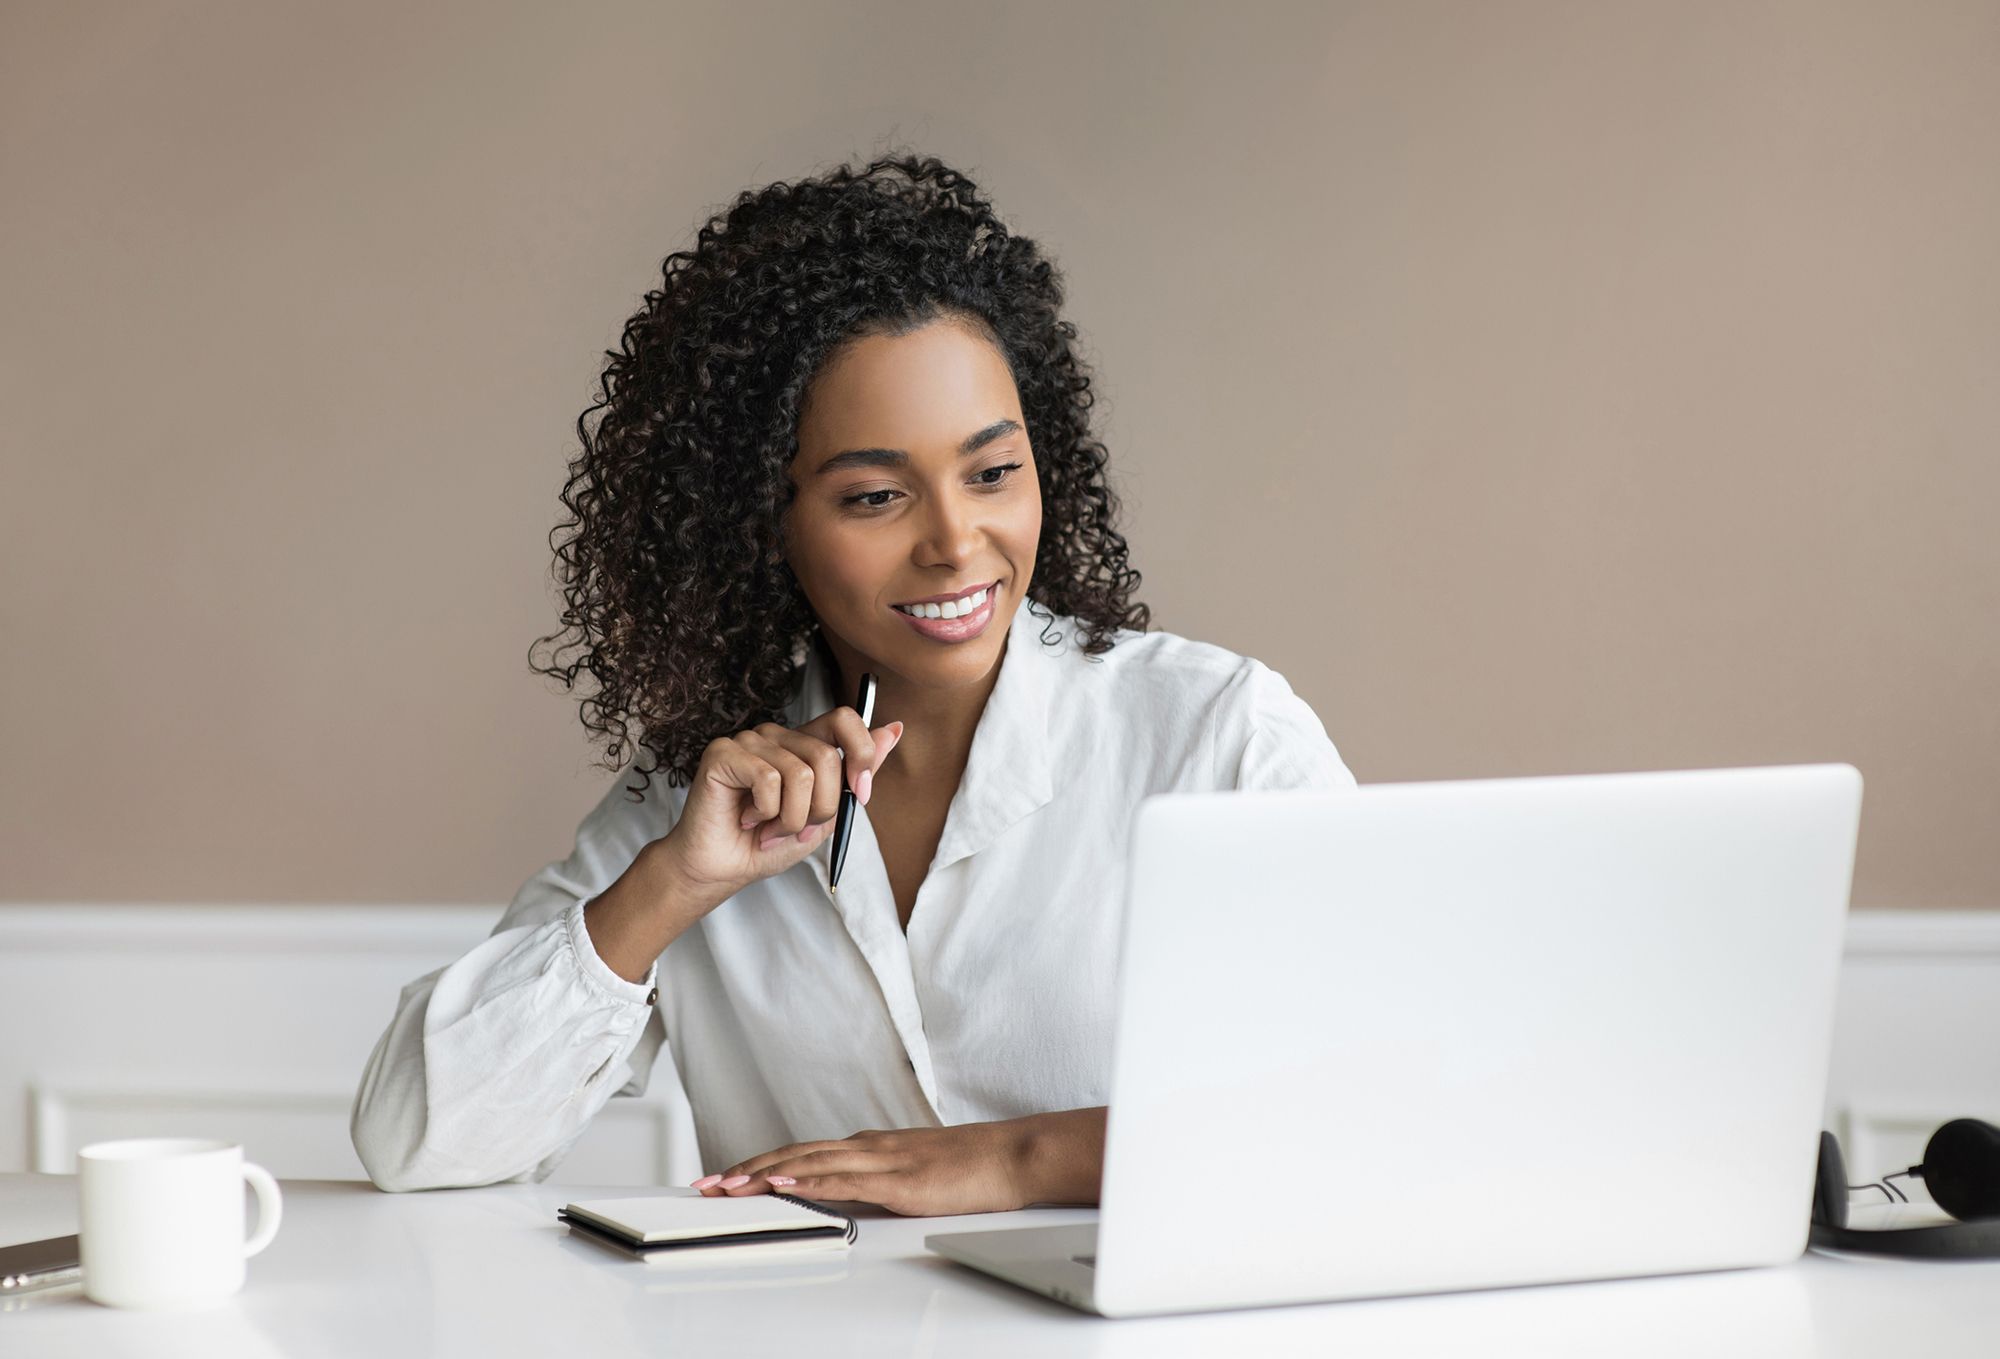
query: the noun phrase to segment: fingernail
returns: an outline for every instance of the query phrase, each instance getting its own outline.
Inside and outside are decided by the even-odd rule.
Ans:
[[[718,1183],[723,1177],[719,1174],[710,1174],[691,1182],[691,1187],[702,1189],[710,1187]]]
[[[797,1180],[793,1177],[785,1176],[770,1176],[769,1182],[774,1185],[783,1185],[788,1186],[796,1184]]]
[[[747,1175],[737,1175],[720,1181],[719,1187],[725,1189],[732,1189],[748,1183],[751,1177]]]
[[[869,799],[872,787],[872,779],[873,769],[863,772],[857,782],[857,796],[861,804],[865,806]]]

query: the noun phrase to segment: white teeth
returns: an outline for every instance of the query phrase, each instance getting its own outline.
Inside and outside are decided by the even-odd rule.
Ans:
[[[966,616],[976,611],[986,600],[988,591],[983,588],[963,600],[953,602],[895,606],[898,610],[914,616],[932,619],[952,619]]]

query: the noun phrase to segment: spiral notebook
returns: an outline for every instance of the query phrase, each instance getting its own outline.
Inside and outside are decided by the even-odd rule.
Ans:
[[[775,1192],[737,1197],[707,1197],[694,1190],[648,1196],[573,1202],[558,1211],[557,1216],[574,1234],[633,1258],[654,1262],[754,1262],[805,1254],[847,1251],[859,1233],[855,1219],[807,1199]]]

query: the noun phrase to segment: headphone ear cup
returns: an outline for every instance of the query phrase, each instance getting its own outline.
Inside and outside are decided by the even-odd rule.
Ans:
[[[1958,1118],[1944,1124],[1935,1131],[1925,1147],[1922,1175],[1927,1189],[1936,1204],[1957,1219],[1969,1221],[2000,1216],[2000,1127],[1975,1118]]]
[[[1824,1129],[1820,1136],[1818,1167],[1814,1194],[1813,1221],[1835,1229],[1844,1229],[1847,1222],[1848,1193],[1843,1153],[1833,1133]]]

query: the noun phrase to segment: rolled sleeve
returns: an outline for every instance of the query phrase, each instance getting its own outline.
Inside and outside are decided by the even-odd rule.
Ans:
[[[584,907],[622,874],[642,847],[664,829],[660,811],[624,802],[622,777],[580,826],[573,854],[542,868],[523,884],[492,934],[457,960],[404,986],[391,1021],[368,1059],[352,1110],[351,1135],[363,1165],[377,1186],[392,1191],[477,1185],[548,1177],[613,1094],[642,1094],[665,1035],[657,1001],[658,959],[638,983],[616,975],[594,948],[584,918]]]
[[[643,980],[633,982],[621,977],[604,962],[589,936],[584,915],[584,902],[579,901],[564,912],[567,938],[575,955],[575,964],[587,981],[597,988],[606,1000],[647,1004],[657,980],[658,960],[652,961]]]

